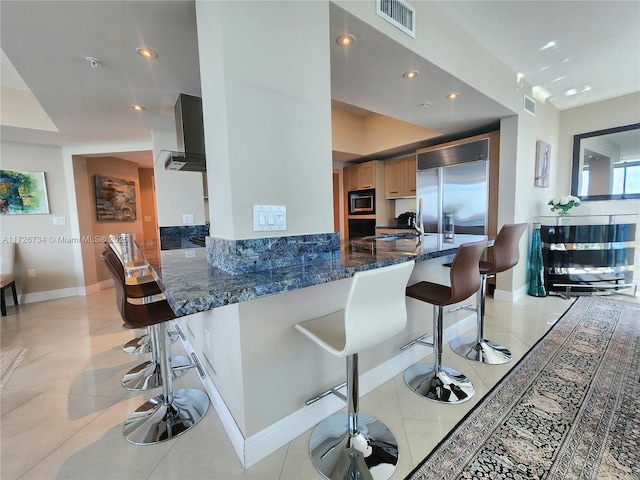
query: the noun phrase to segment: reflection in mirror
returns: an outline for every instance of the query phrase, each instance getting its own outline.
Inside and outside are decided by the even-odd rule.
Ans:
[[[586,200],[631,199],[640,197],[640,123],[587,133],[574,136],[571,194]]]

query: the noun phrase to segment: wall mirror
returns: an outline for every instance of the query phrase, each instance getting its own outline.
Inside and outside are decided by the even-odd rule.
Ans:
[[[640,123],[574,135],[571,190],[571,194],[587,200],[636,199],[640,198]]]

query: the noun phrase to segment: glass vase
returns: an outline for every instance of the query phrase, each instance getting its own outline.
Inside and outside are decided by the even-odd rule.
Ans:
[[[537,297],[546,297],[547,295],[546,289],[544,283],[544,270],[542,250],[541,234],[540,230],[541,226],[540,223],[534,223],[533,230],[530,253],[528,263],[528,282],[529,280],[528,294]]]

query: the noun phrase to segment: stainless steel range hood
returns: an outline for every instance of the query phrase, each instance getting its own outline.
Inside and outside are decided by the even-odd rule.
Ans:
[[[202,98],[185,94],[180,94],[175,105],[175,114],[178,150],[177,152],[167,151],[160,152],[167,157],[164,159],[165,169],[169,170],[173,170],[197,172],[202,172],[206,171],[206,163],[202,107]]]

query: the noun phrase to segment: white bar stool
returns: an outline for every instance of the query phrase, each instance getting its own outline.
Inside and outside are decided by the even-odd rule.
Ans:
[[[315,427],[310,440],[310,454],[314,465],[323,476],[329,479],[388,479],[395,470],[398,460],[398,447],[396,439],[389,429],[378,419],[359,412],[358,361],[358,352],[371,348],[387,340],[405,327],[407,318],[405,298],[405,289],[414,265],[414,260],[390,266],[354,273],[344,310],[339,311],[295,325],[296,329],[333,355],[346,358],[347,376],[347,413],[339,412],[328,417]]]

